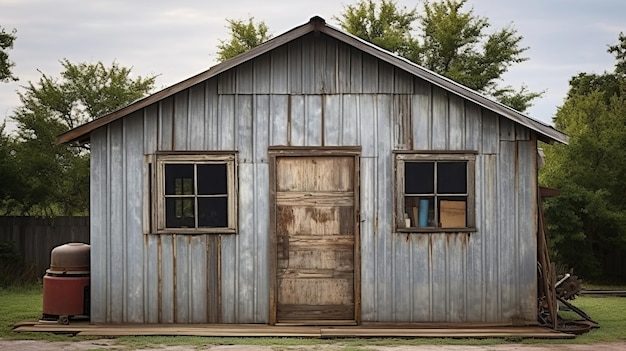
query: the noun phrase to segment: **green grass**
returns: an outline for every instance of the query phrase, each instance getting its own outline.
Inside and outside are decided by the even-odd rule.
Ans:
[[[364,351],[373,346],[430,345],[494,345],[513,342],[528,344],[585,344],[626,341],[626,298],[612,297],[579,297],[572,303],[584,311],[600,324],[600,328],[591,331],[574,339],[568,340],[524,339],[460,339],[438,338],[353,338],[324,340],[308,338],[278,338],[191,337],[185,336],[172,337],[160,336],[138,337],[122,337],[116,338],[117,343],[131,349],[150,347],[157,345],[188,345],[199,347],[214,345],[249,345],[270,346],[276,350],[286,350],[296,346],[308,346],[332,344],[340,347],[342,351]],[[47,333],[17,333],[12,331],[13,324],[22,321],[35,321],[41,317],[41,307],[42,301],[41,284],[28,287],[0,289],[0,339],[23,339],[57,341],[90,340],[96,337],[80,337]],[[580,318],[572,313],[560,313],[565,318]]]
[[[12,330],[14,324],[23,321],[34,321],[39,320],[42,314],[42,287],[40,283],[35,285],[16,287],[0,288],[0,338],[7,339],[16,339],[59,341],[84,340],[95,339],[91,337],[74,337],[70,335],[55,334],[49,333],[17,333]]]

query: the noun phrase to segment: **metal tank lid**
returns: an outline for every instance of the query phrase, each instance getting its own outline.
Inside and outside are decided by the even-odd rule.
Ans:
[[[51,274],[72,274],[74,275],[89,274],[90,268],[90,245],[83,243],[69,243],[55,247],[51,252],[50,268],[45,272]]]

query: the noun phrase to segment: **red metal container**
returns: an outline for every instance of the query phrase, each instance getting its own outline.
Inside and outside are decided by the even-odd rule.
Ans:
[[[51,253],[50,269],[46,270],[46,274],[43,279],[43,319],[50,320],[56,320],[61,324],[68,324],[70,318],[78,316],[89,316],[89,292],[90,278],[89,274],[90,246],[82,243],[70,243],[54,248]]]

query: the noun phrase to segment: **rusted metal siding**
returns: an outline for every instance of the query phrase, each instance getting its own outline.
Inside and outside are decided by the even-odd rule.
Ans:
[[[310,34],[167,98],[92,132],[91,196],[92,270],[92,321],[97,322],[194,323],[267,323],[269,319],[269,146],[361,146],[360,168],[361,318],[363,322],[510,322],[514,319],[535,320],[536,140],[529,130],[356,49],[324,35]],[[149,155],[170,150],[235,150],[238,154],[238,233],[234,235],[155,235],[150,233],[147,211]],[[394,194],[394,150],[476,150],[476,233],[393,234]]]

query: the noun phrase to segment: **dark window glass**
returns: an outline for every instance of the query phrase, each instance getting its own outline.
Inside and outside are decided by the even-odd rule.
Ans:
[[[227,194],[227,168],[226,164],[197,164],[198,180],[198,195],[216,195]]]
[[[467,192],[467,169],[466,162],[437,162],[437,192],[440,194],[463,194]]]
[[[410,194],[429,194],[434,193],[434,162],[405,162],[405,193]]]
[[[166,227],[171,228],[191,228],[195,227],[194,212],[194,198],[184,198],[172,197],[165,199],[166,203]]]
[[[194,168],[193,164],[165,164],[165,195],[194,195]]]
[[[208,198],[198,198],[198,227],[228,227],[228,201],[227,197],[210,197]]]

